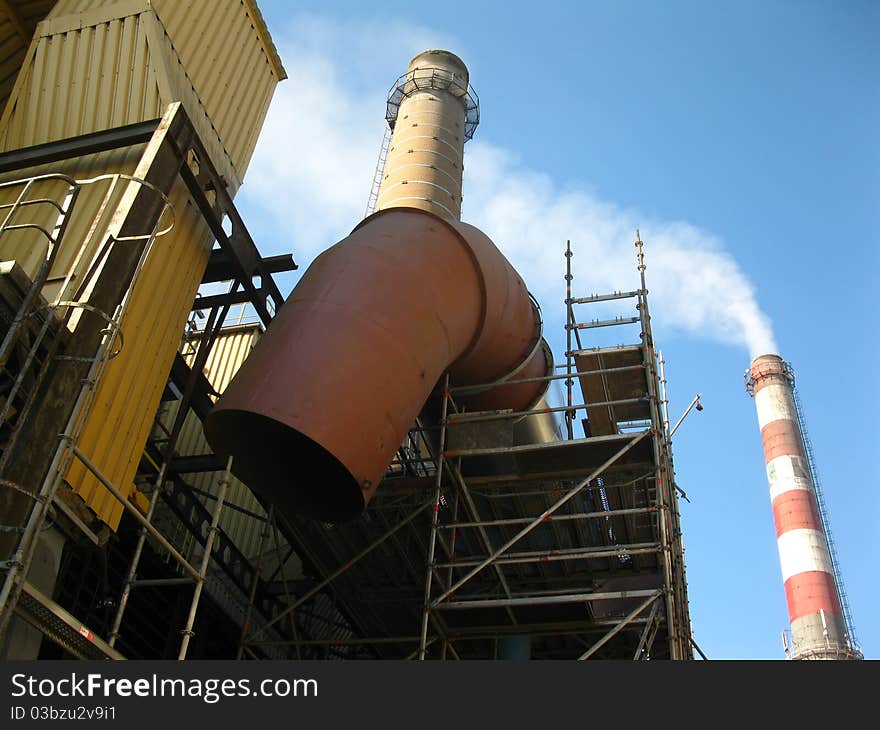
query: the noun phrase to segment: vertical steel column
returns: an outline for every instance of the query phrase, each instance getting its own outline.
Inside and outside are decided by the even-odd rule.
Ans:
[[[147,527],[141,526],[138,540],[123,587],[108,642],[109,646],[114,647],[119,634],[121,625],[133,582],[135,579],[147,534]],[[164,485],[167,459],[162,464],[151,495],[148,510],[146,514],[146,521],[150,523],[162,489]]]
[[[572,392],[573,382],[571,377],[572,369],[572,326],[567,326],[566,331],[567,342],[566,357],[566,375],[567,405],[569,409],[565,413],[568,440],[573,440],[573,425],[574,413],[570,410],[573,402],[573,396]],[[572,255],[570,240],[567,240],[565,253],[566,261],[566,272],[565,276],[566,286],[566,302],[567,324],[574,325],[574,318],[572,305],[571,284],[572,279],[571,266],[571,259]]]
[[[655,367],[653,342],[647,298],[648,292],[646,282],[643,243],[637,230],[636,248],[641,287],[639,295],[639,314],[641,321],[643,345],[643,359],[645,366],[652,425],[652,444],[654,452],[659,531],[664,580],[664,591],[670,659],[680,659],[677,635],[677,625],[673,592],[674,577],[671,556],[671,547],[669,535],[669,506],[667,502],[665,465],[665,460],[660,448],[660,439],[663,431],[658,407],[657,380]]]
[[[452,562],[454,561],[455,550],[455,546],[457,535],[457,528],[453,527],[451,531],[449,551],[449,556],[450,564],[447,570],[446,586],[452,584],[454,574]],[[453,511],[452,518],[453,524],[457,523],[459,511],[459,495],[456,491],[453,502]],[[441,660],[445,660],[449,644],[445,636],[443,642],[441,649]]]
[[[296,612],[294,611],[288,615],[291,631],[291,635],[295,643],[294,643],[297,659],[302,659],[301,650],[296,623]],[[273,510],[269,523],[276,554],[280,562],[282,553],[278,536],[278,529]],[[292,603],[284,568],[290,557],[289,553],[285,560],[279,564],[279,576],[282,583],[285,598],[285,602],[289,605]]]
[[[426,651],[427,631],[431,606],[430,605],[434,558],[439,519],[439,512],[441,496],[441,488],[446,448],[448,401],[450,397],[449,388],[449,376],[447,372],[444,379],[441,412],[441,424],[435,481],[435,490],[429,543],[428,549],[423,612],[419,648],[419,661],[424,660]]]
[[[228,457],[225,470],[220,482],[217,496],[212,515],[211,527],[207,536],[202,559],[185,628],[182,632],[183,636],[179,653],[178,660],[185,660],[190,640],[193,634],[192,630],[197,612],[211,557],[212,548],[216,534],[219,529],[219,520],[231,476],[232,457]]]
[[[270,505],[269,510],[263,525],[258,546],[256,570],[254,576],[252,585],[250,588],[248,605],[245,614],[238,648],[236,656],[236,660],[241,660],[245,647],[245,640],[249,627],[251,614],[252,614],[257,589],[261,576],[263,560],[263,552],[270,527],[270,523],[273,518],[274,510],[274,505]]]
[[[663,412],[663,427],[664,433],[668,442],[670,436],[669,431],[669,425],[670,423],[669,416],[667,390],[667,380],[665,374],[665,359],[662,351],[658,351],[661,395],[661,400]]]

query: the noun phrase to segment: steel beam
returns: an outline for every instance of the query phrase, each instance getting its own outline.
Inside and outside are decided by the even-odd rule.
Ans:
[[[330,575],[298,599],[290,606],[282,611],[248,637],[251,644],[250,639],[257,636],[295,610],[300,605],[313,596],[377,547],[382,544],[391,536],[427,509],[432,503],[425,503],[383,535],[340,567]]]
[[[644,598],[649,596],[653,601],[658,594],[658,590],[648,590],[618,591],[609,592],[564,594],[553,596],[533,596],[491,599],[477,599],[462,601],[448,601],[439,604],[435,607],[446,610],[494,608],[509,606],[522,606],[553,605],[571,603],[584,603],[614,599]]]
[[[634,661],[639,660],[643,651],[650,652],[650,646],[647,642],[649,635],[654,627],[656,618],[659,611],[660,603],[656,599],[653,603],[652,609],[646,622],[638,644],[633,656]]]
[[[634,619],[652,603],[653,603],[663,594],[659,591],[653,591],[648,599],[643,602],[638,606],[610,631],[587,651],[579,657],[579,660],[586,660],[595,653],[603,646],[627,626]]]
[[[124,126],[14,150],[0,154],[0,174],[70,159],[78,157],[132,146],[149,142],[159,125],[160,118]]]
[[[659,552],[661,548],[658,544],[650,543],[639,543],[626,545],[589,548],[578,548],[540,551],[508,554],[494,559],[493,564],[500,565],[538,563],[614,557],[625,555],[653,554]],[[486,558],[472,558],[434,564],[438,568],[452,568],[467,567],[481,564]]]
[[[221,249],[212,249],[208,264],[202,279],[203,284],[225,281],[235,278],[234,268],[226,252]],[[290,271],[299,269],[291,254],[278,255],[262,258],[262,269],[272,274]]]
[[[642,292],[638,290],[623,292],[616,292],[608,294],[598,294],[587,297],[582,297],[572,298],[567,301],[573,304],[584,304],[638,297]]]
[[[649,514],[657,511],[655,507],[642,507],[584,513],[565,514],[556,516],[552,515],[545,519],[546,522],[597,519],[640,514]],[[535,517],[524,517],[474,522],[454,522],[441,525],[439,529],[455,529],[485,526],[499,526],[531,523]],[[521,496],[532,494],[541,494],[545,492],[535,492],[531,493],[515,493]]]

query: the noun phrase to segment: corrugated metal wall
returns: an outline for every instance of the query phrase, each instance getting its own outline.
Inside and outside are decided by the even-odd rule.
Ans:
[[[164,24],[172,44],[233,163],[239,179],[243,178],[252,154],[275,87],[286,75],[256,3],[246,0],[240,2],[220,3],[202,0],[153,0],[153,4]],[[241,68],[241,72],[232,77],[225,71],[230,64]]]
[[[274,88],[284,72],[249,2],[198,0],[119,0],[112,2],[61,0],[38,28],[0,123],[0,150],[5,151],[159,117],[170,102],[181,101],[214,163],[234,194],[240,184]],[[137,285],[122,329],[125,343],[122,353],[109,364],[78,445],[121,490],[129,491],[191,305],[213,242],[180,181],[169,196],[175,208],[176,228],[157,242]],[[83,188],[44,295],[56,296],[61,279],[77,258],[75,286],[79,285],[102,241],[105,224],[93,225],[107,191],[107,182]],[[115,529],[123,509],[94,477],[76,463],[67,474],[68,481],[103,521]],[[90,156],[62,166],[64,172],[80,179],[107,172],[133,173],[141,152],[139,148]],[[32,276],[45,252],[44,242],[34,232],[14,232],[0,238],[0,260],[15,259]],[[51,225],[55,214],[46,207],[30,209],[29,218]],[[0,191],[0,203],[11,202],[13,191]],[[112,196],[104,216],[111,215],[118,200]],[[15,178],[39,171],[16,172]],[[209,109],[221,115],[213,121]]]

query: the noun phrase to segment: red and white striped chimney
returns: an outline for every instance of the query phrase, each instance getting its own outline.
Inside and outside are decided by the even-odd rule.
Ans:
[[[761,432],[781,566],[791,626],[791,644],[789,655],[796,659],[861,659],[859,652],[852,647],[841,605],[828,543],[806,454],[793,392],[793,374],[787,363],[779,355],[769,354],[756,358],[751,365],[747,380],[749,392],[754,396]]]

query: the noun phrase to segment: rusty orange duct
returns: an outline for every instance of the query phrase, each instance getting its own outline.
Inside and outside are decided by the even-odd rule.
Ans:
[[[395,163],[392,150],[379,200],[380,210],[360,223],[348,237],[316,257],[205,423],[207,439],[220,457],[234,456],[234,474],[286,513],[298,513],[332,522],[355,518],[365,509],[386,469],[441,376],[448,371],[454,384],[471,385],[547,375],[553,366],[542,338],[540,317],[521,278],[486,235],[430,202],[438,189],[430,184],[409,188],[415,199],[389,204],[389,187],[407,179],[402,165]],[[431,149],[452,148],[460,167],[470,95],[461,95],[460,88],[468,89],[465,65],[448,51],[430,51],[417,56],[395,89],[402,89],[391,144],[411,144],[404,139],[420,103],[430,105],[439,125],[428,134],[446,139]],[[544,396],[546,382],[496,386],[468,398],[467,410],[529,409]],[[445,180],[443,194],[460,202],[461,180],[450,186],[448,173],[434,170]],[[431,183],[432,168],[418,163],[411,168],[424,183]],[[417,123],[423,133],[431,124],[424,114]]]

